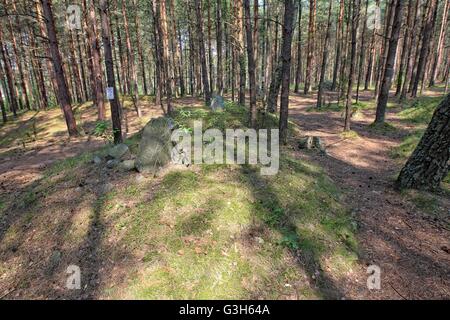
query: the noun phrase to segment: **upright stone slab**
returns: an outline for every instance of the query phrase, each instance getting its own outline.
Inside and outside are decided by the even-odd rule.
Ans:
[[[171,123],[169,119],[161,116],[160,118],[152,119],[145,127],[143,131],[138,153],[135,164],[137,171],[144,173],[157,173],[160,168],[168,164],[171,160],[171,152],[172,148],[171,135],[172,134],[171,127]]]
[[[218,95],[214,95],[210,108],[211,106],[212,111],[223,111],[225,107],[225,102],[222,96]]]

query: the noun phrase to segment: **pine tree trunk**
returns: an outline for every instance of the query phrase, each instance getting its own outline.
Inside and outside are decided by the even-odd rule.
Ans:
[[[309,28],[308,37],[308,50],[307,61],[305,81],[304,94],[308,94],[311,89],[311,80],[313,72],[314,56],[315,30],[316,8],[316,0],[310,0]]]
[[[202,13],[201,0],[195,0],[195,4],[197,23],[198,42],[199,48],[200,58],[202,69],[202,77],[204,96],[206,105],[209,106],[211,101],[211,96],[208,78],[207,64],[206,59],[205,46],[203,34],[203,24]]]
[[[450,156],[450,95],[447,95],[437,108],[427,129],[419,144],[411,156],[402,170],[396,182],[397,189],[411,188],[431,190],[438,189],[442,180],[446,177],[449,169],[448,165]]]
[[[97,23],[95,9],[95,3],[91,0],[89,4],[84,0],[84,5],[87,11],[87,31],[90,45],[92,73],[92,81],[93,79],[92,87],[94,91],[94,103],[98,110],[98,120],[103,121],[106,117],[104,102],[103,85],[103,74],[101,66],[100,49],[100,45],[98,40]]]
[[[8,60],[6,49],[4,45],[2,29],[0,27],[0,51],[1,57],[3,61],[3,64],[5,68],[6,75],[8,88],[10,95],[10,107],[13,114],[15,118],[17,116],[18,106],[16,93],[14,85],[14,76],[11,65],[9,58]]]
[[[5,105],[3,96],[2,91],[2,86],[0,81],[0,106],[2,117],[3,123],[6,123],[8,119],[7,120],[7,115]],[[4,78],[2,68],[0,64],[0,79],[2,79]],[[2,45],[1,42],[0,45]]]
[[[323,53],[322,58],[321,72],[320,76],[316,107],[319,108],[323,107],[322,106],[323,98],[324,87],[325,75],[327,65],[328,57],[328,52],[329,42],[331,30],[331,22],[332,10],[333,0],[330,0],[329,3],[328,18],[326,34]]]
[[[110,105],[112,118],[114,141],[115,145],[116,144],[122,143],[121,114],[121,109],[118,97],[118,91],[116,87],[114,69],[113,57],[111,45],[111,38],[110,19],[108,13],[108,0],[100,0],[101,23],[102,27],[102,37],[104,49],[105,57],[105,61],[107,77],[107,81],[108,87],[112,87],[114,92],[114,96],[112,100],[110,100]]]
[[[412,74],[414,69],[413,58],[413,51],[416,46],[417,37],[414,32],[419,22],[419,10],[420,0],[416,0],[416,3],[414,11],[414,23],[412,27],[411,32],[408,51],[407,56],[406,68],[405,73],[405,79],[403,82],[400,97],[400,101],[402,101],[406,98],[408,90],[409,84],[412,80]]]
[[[251,23],[250,0],[244,0],[245,21],[245,25],[247,40],[247,46],[248,66],[250,98],[250,124],[252,128],[256,127],[257,114],[256,105],[256,77],[255,58],[253,49],[253,31]]]
[[[333,79],[331,89],[331,91],[335,91],[337,86],[338,73],[340,65],[341,59],[341,51],[343,36],[343,23],[345,7],[345,2],[344,0],[340,0],[340,7],[338,19],[338,23],[336,35],[336,42],[337,42],[336,46],[335,61],[333,75]]]
[[[357,104],[359,102],[360,88],[361,83],[363,75],[364,64],[366,47],[365,43],[366,37],[365,38],[367,21],[368,16],[368,12],[369,0],[366,0],[365,13],[365,14],[362,26],[362,30],[360,48],[359,64],[358,69],[357,89],[356,96],[356,100]]]
[[[125,1],[122,1],[122,16],[124,23],[126,46],[127,50],[128,64],[128,78],[132,81],[130,93],[132,98],[133,104],[136,111],[138,117],[142,116],[141,110],[139,106],[139,98],[137,78],[137,73],[135,65],[134,52],[131,43],[131,38],[129,28],[128,20],[125,8]]]
[[[384,123],[385,119],[386,106],[388,101],[389,96],[389,92],[391,87],[394,74],[394,68],[401,26],[402,22],[402,18],[404,3],[403,1],[397,1],[394,12],[394,18],[390,41],[389,42],[389,47],[387,50],[386,62],[385,69],[383,73],[383,77],[377,102],[376,118],[375,123]]]
[[[420,82],[423,78],[425,73],[426,65],[429,52],[431,36],[433,31],[433,19],[435,8],[437,4],[437,0],[428,0],[428,4],[427,15],[423,29],[422,44],[420,52],[419,60],[417,66],[417,71],[414,80],[411,93],[411,97],[416,97],[418,92]]]
[[[287,143],[288,131],[289,98],[291,67],[291,52],[293,29],[293,24],[295,7],[293,0],[284,0],[284,22],[282,36],[283,39],[281,52],[282,68],[282,85],[281,92],[280,115],[279,125],[280,133],[280,141],[285,144]]]
[[[414,8],[413,4],[413,0],[409,0],[408,7],[408,11],[407,18],[406,27],[403,40],[402,51],[402,55],[400,59],[400,66],[398,71],[398,75],[395,95],[397,96],[401,93],[402,85],[405,75],[404,70],[407,57],[407,53],[409,44],[411,28],[412,27],[413,13]]]
[[[295,81],[295,87],[294,91],[295,93],[299,93],[300,85],[302,78],[302,31],[301,27],[302,21],[302,4],[301,0],[300,0],[298,4],[298,30],[297,51],[297,65]]]
[[[429,86],[430,87],[434,86],[442,63],[443,53],[445,44],[446,34],[448,26],[448,17],[450,6],[450,0],[444,0],[445,4],[443,9],[443,13],[439,38],[439,40],[436,53],[435,54],[434,62],[431,71],[431,77],[430,81]]]
[[[222,5],[221,0],[217,0],[216,5],[216,31],[217,53],[217,90],[219,95],[223,95],[223,71],[222,52],[223,48],[222,43],[222,36],[223,38],[222,31]]]
[[[352,97],[352,92],[354,79],[357,41],[358,27],[359,26],[360,6],[361,0],[352,0],[352,5],[353,9],[352,16],[352,29],[351,44],[350,65],[348,85],[347,90],[346,101],[345,118],[345,122],[344,131],[350,131],[351,127],[351,119]]]
[[[74,136],[78,135],[77,127],[76,124],[71,105],[70,97],[68,89],[59,48],[53,14],[50,0],[40,0],[43,10],[49,43],[50,51],[52,58],[52,62],[58,87],[57,86],[58,99],[64,113],[69,135]]]

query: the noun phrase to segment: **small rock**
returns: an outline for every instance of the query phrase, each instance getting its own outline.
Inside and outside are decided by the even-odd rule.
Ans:
[[[108,156],[112,157],[114,159],[119,159],[119,160],[125,157],[130,151],[129,152],[129,147],[125,144],[118,144],[110,149],[108,153]]]
[[[120,169],[124,170],[125,171],[130,171],[134,169],[135,169],[135,160],[126,160],[119,164]]]
[[[106,163],[106,167],[110,169],[112,169],[118,165],[119,163],[120,162],[116,159],[112,159],[114,160],[110,160]]]
[[[299,141],[299,148],[301,149],[305,149],[309,150],[313,148],[313,138],[308,136],[309,137],[304,138]]]
[[[263,244],[264,242],[264,241],[261,237],[257,237],[255,238],[259,244]]]
[[[94,164],[99,165],[102,161],[102,159],[98,156],[94,156],[93,161]]]
[[[145,178],[142,174],[138,174],[136,177],[136,182],[139,183],[143,182]]]
[[[111,191],[114,187],[111,183],[107,183],[105,184],[101,187],[101,191],[104,195],[105,194]]]

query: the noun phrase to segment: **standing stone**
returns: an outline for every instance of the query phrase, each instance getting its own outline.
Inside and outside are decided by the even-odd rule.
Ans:
[[[211,109],[214,111],[223,111],[225,107],[225,103],[223,97],[219,95],[215,95],[211,103]]]
[[[170,128],[171,124],[169,119],[161,116],[160,118],[152,119],[145,127],[143,131],[138,154],[135,164],[138,171],[142,173],[155,173],[162,167],[168,164],[171,160],[171,153],[172,147],[171,136],[172,132]]]

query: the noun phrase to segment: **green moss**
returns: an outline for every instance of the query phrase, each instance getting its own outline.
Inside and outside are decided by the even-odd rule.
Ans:
[[[397,131],[397,128],[393,125],[389,123],[385,122],[381,123],[372,123],[369,127],[370,130],[377,133],[381,134],[385,134],[392,133]]]

